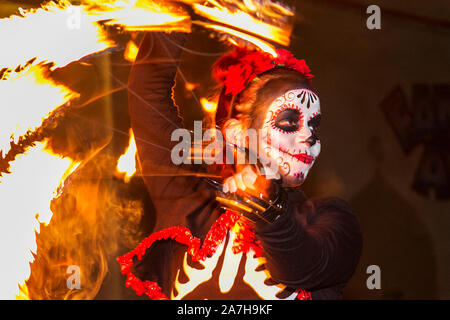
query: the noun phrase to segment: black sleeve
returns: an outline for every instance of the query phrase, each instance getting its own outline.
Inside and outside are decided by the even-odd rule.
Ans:
[[[345,201],[338,199],[307,200],[300,206],[291,208],[272,224],[257,228],[256,233],[262,244],[267,261],[266,265],[274,280],[296,289],[301,288],[309,291],[313,291],[336,286],[344,285],[354,273],[360,257],[362,246],[362,237],[357,219],[352,210]]]
[[[142,40],[137,57],[130,74],[129,83],[129,108],[131,123],[135,138],[142,175],[156,210],[156,220],[155,231],[172,226],[186,226],[191,229],[194,236],[202,238],[206,233],[208,228],[217,218],[214,192],[199,177],[182,175],[193,171],[192,167],[174,165],[171,159],[171,149],[178,141],[171,142],[172,132],[178,128],[183,128],[182,118],[179,116],[178,109],[173,100],[173,88],[175,84],[175,77],[185,40],[186,34],[174,32],[170,34],[160,33],[147,33]]]

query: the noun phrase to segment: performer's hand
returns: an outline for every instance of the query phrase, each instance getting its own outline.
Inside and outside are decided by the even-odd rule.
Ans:
[[[238,172],[224,181],[222,190],[216,198],[223,207],[230,209],[238,213],[257,224],[261,223],[265,224],[274,222],[281,214],[285,205],[285,197],[279,184],[276,180],[268,179],[262,175],[253,167],[248,165],[236,168]]]
[[[239,189],[244,191],[248,188],[254,190],[255,186],[254,185],[258,177],[258,176],[250,166],[245,166],[242,171],[226,179],[223,185],[223,192],[226,193],[230,192],[233,193]]]
[[[244,165],[246,166],[241,166],[239,172],[230,177],[226,178],[223,184],[223,193],[242,193],[244,192],[254,196],[261,197],[261,194],[264,198],[271,199],[274,190],[273,185],[273,181],[268,179],[261,175],[257,173],[253,167],[249,165]]]

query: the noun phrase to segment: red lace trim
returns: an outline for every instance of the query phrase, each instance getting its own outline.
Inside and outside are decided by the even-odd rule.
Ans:
[[[139,280],[131,271],[133,263],[133,258],[136,256],[138,260],[141,260],[145,253],[155,241],[167,239],[172,239],[180,243],[188,246],[187,250],[192,257],[193,261],[203,261],[214,254],[217,248],[225,238],[228,231],[233,227],[236,234],[236,238],[232,249],[234,253],[247,252],[252,249],[258,258],[262,253],[262,248],[259,242],[255,240],[255,234],[252,225],[238,214],[231,211],[227,211],[215,222],[206,236],[201,249],[200,246],[200,239],[193,236],[188,228],[184,227],[170,227],[154,233],[145,239],[133,250],[121,256],[116,259],[121,268],[121,273],[127,276],[126,283],[126,287],[130,287],[139,295],[146,294],[151,300],[169,300],[156,282]],[[311,300],[309,292],[302,290],[298,290],[297,299],[304,300]]]

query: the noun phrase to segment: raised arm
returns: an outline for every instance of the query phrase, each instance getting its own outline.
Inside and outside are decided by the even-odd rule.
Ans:
[[[193,169],[174,165],[171,159],[171,149],[177,142],[171,142],[171,134],[175,129],[184,127],[173,99],[173,88],[175,84],[175,77],[186,35],[181,33],[147,33],[143,38],[136,61],[131,71],[129,81],[129,108],[132,128],[134,132],[143,177],[157,213],[155,231],[165,227],[183,225],[192,228],[195,236],[203,237],[205,231],[201,227],[209,217],[214,207],[214,195],[196,176],[184,176],[180,173]]]

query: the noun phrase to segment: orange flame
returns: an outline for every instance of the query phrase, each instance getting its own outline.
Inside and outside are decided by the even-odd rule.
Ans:
[[[0,19],[0,29],[2,33],[2,42],[7,45],[0,52],[0,67],[13,69],[36,57],[37,62],[48,61],[53,63],[55,67],[62,67],[87,55],[107,49],[116,45],[107,35],[102,25],[114,25],[126,31],[174,31],[191,32],[191,21],[206,28],[237,37],[250,42],[263,50],[267,50],[270,44],[262,38],[287,46],[292,29],[292,22],[289,18],[293,16],[293,12],[286,8],[270,1],[256,4],[253,0],[239,1],[221,1],[209,0],[205,2],[192,0],[180,0],[162,5],[151,1],[126,0],[102,1],[84,0],[82,5],[72,5],[68,0],[62,0],[57,3],[51,1],[37,9],[24,10],[19,8],[20,15],[14,15],[8,18]],[[179,3],[189,4],[197,14],[208,21],[193,21]],[[68,47],[60,44],[61,39],[71,44]],[[274,49],[268,49],[272,53]]]
[[[208,113],[215,113],[217,108],[217,103],[210,101],[209,100],[205,98],[201,98],[200,101],[205,112],[206,111]]]
[[[226,27],[198,21],[193,22],[206,28],[226,33],[247,41],[251,43],[263,51],[270,53],[273,57],[277,56],[274,46],[265,41],[258,38],[242,32]]]
[[[232,12],[224,6],[210,7],[198,4],[194,4],[193,7],[195,12],[213,21],[249,32],[261,37],[274,41],[285,46],[289,45],[290,40],[289,36],[291,31],[262,21],[255,18],[247,12],[241,11]],[[254,4],[249,1],[246,2],[250,5],[250,10],[256,10]]]
[[[101,148],[94,150],[80,161],[58,155],[47,147],[51,137],[29,148],[10,163],[10,173],[0,177],[0,198],[4,214],[0,229],[1,251],[5,260],[0,273],[0,298],[39,299],[90,299],[95,297],[108,270],[107,261],[120,244],[133,247],[139,235],[136,229],[143,210],[140,201],[121,198],[116,182],[101,183],[103,175],[122,171],[126,183],[136,170],[134,138],[131,131],[129,147],[113,168],[115,160],[105,156],[89,170],[80,165],[90,161]],[[242,39],[275,56],[274,46],[266,40],[287,46],[292,28],[288,18],[292,16],[292,11],[270,1],[262,3],[251,0],[180,0],[162,4],[145,0],[84,0],[78,6],[63,0],[56,2],[49,2],[37,9],[23,10],[19,8],[20,15],[0,19],[0,29],[3,44],[0,53],[0,70],[7,71],[0,74],[0,95],[6,103],[0,121],[0,150],[4,154],[9,151],[11,142],[17,143],[19,138],[40,128],[43,122],[59,108],[81,95],[50,79],[50,71],[65,66],[86,56],[116,46],[115,42],[108,38],[105,26],[114,26],[123,31],[175,31],[190,32],[192,23],[229,36],[227,41],[237,44],[236,39]],[[70,290],[59,280],[64,278],[67,265],[80,265],[85,289],[78,291]],[[99,179],[71,181],[71,186],[61,194],[66,178],[77,169],[82,171],[83,178],[97,177]],[[127,61],[134,61],[137,51],[136,43],[130,42],[125,53]],[[206,112],[214,113],[217,105],[203,98],[202,103]],[[229,273],[224,273],[221,288],[225,291],[232,287]],[[185,9],[189,5],[202,20],[193,21]],[[49,273],[58,275],[49,278]]]
[[[3,215],[0,227],[0,242],[2,255],[5,262],[2,265],[0,295],[0,299],[13,299],[15,295],[19,295],[18,284],[22,286],[22,298],[26,298],[27,291],[24,287],[25,282],[30,276],[30,263],[34,261],[34,253],[36,253],[36,233],[40,233],[40,223],[49,224],[53,215],[49,205],[51,201],[62,187],[64,180],[79,165],[68,158],[62,158],[45,149],[46,142],[41,142],[17,157],[15,161],[11,163],[10,171],[14,174],[7,174],[0,178],[0,199]]]
[[[115,25],[120,26],[127,31],[169,31],[190,32],[190,16],[180,7],[167,5],[163,6],[154,2],[146,1],[128,0],[130,1],[119,0],[103,3],[96,1],[88,1],[94,5],[88,7],[90,15],[94,15],[98,21],[105,21],[105,25]]]
[[[0,19],[0,28],[2,36],[2,49],[0,53],[0,69],[4,67],[12,69],[27,62],[31,59],[36,58],[38,62],[46,61],[54,63],[55,67],[62,67],[87,55],[104,50],[115,44],[106,38],[106,34],[97,22],[95,18],[84,12],[82,7],[72,5],[67,1],[61,1],[58,3],[50,2],[40,8],[27,10],[19,9],[20,15],[14,15],[8,18]],[[61,44],[62,39],[70,46]]]
[[[132,199],[123,194],[128,190],[123,187],[124,183],[112,178],[114,167],[114,159],[109,156],[97,153],[95,161],[89,163],[83,162],[70,178],[70,187],[65,189],[61,196],[52,201],[53,218],[50,224],[46,226],[41,226],[41,231],[37,238],[37,250],[35,260],[31,267],[31,277],[26,281],[30,299],[92,299],[96,297],[109,270],[109,265],[116,256],[119,248],[133,248],[141,238],[138,228],[143,213],[142,204],[138,199]],[[70,275],[66,273],[70,266],[77,266],[80,272],[80,288],[74,288],[67,285]]]
[[[5,109],[0,118],[0,150],[6,153],[10,148],[10,142],[17,142],[19,138],[29,131],[33,131],[42,125],[43,120],[46,118],[58,107],[78,96],[78,94],[50,79],[48,75],[48,67],[38,63],[38,65],[27,66],[23,71],[11,73],[6,79],[0,81],[0,96],[2,100],[8,102],[4,106]]]
[[[123,155],[119,159],[117,163],[117,172],[124,174],[124,182],[128,182],[131,177],[136,171],[136,160],[135,162],[137,149],[133,132],[130,128],[130,134],[129,145],[127,149]]]
[[[124,54],[125,61],[126,60],[130,62],[134,62],[137,56],[138,52],[138,47],[134,41],[132,40],[130,40],[127,44]]]
[[[197,83],[193,83],[187,82],[185,84],[185,89],[188,91],[192,91],[196,89],[196,88],[200,86],[201,85]]]

